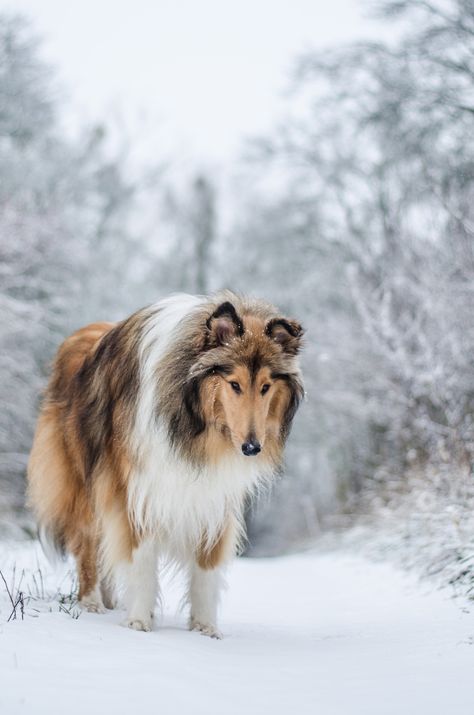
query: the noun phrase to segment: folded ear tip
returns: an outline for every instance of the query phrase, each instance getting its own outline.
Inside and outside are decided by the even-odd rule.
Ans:
[[[273,318],[268,323],[265,329],[266,335],[272,340],[280,345],[285,352],[293,354],[297,354],[300,348],[299,342],[305,332],[299,321],[283,318]]]
[[[235,311],[235,306],[229,301],[225,301],[219,306],[218,310],[222,312],[229,311]]]
[[[301,336],[305,331],[299,322],[295,320],[289,320],[285,318],[272,318],[268,323],[266,327],[265,331],[267,335],[271,336],[275,329],[280,328],[284,330],[291,336],[296,338]]]
[[[233,304],[229,301],[225,301],[219,305],[209,317],[206,322],[206,326],[209,332],[211,340],[211,344],[215,343],[218,345],[226,344],[230,338],[243,335],[244,329],[243,324]]]

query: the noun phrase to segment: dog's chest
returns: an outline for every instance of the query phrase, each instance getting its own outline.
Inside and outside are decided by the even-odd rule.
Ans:
[[[214,467],[197,468],[163,450],[159,453],[151,454],[143,469],[132,476],[129,491],[129,510],[133,521],[141,529],[155,533],[162,539],[189,548],[199,544],[204,536],[208,538],[217,535],[231,513],[240,514],[246,493],[252,490],[259,477],[255,464],[251,464],[243,458],[231,458]]]

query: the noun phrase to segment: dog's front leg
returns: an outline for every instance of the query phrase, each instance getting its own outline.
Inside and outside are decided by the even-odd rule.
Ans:
[[[220,592],[224,581],[221,567],[217,567],[212,569],[203,569],[196,562],[191,568],[189,587],[189,599],[191,608],[189,628],[200,632],[204,635],[219,639],[222,635],[217,627],[217,611],[219,602]]]
[[[218,538],[210,547],[206,547],[205,538],[196,552],[194,560],[190,568],[189,588],[188,595],[191,608],[189,627],[213,638],[222,638],[221,634],[217,628],[217,611],[219,603],[220,593],[224,584],[224,569],[236,552],[241,531],[239,518],[234,514],[230,514]]]
[[[152,631],[154,612],[158,590],[157,567],[157,549],[155,540],[149,539],[143,541],[137,548],[133,550],[131,563],[127,565],[126,574],[126,595],[127,617],[124,625],[135,630],[144,631]]]

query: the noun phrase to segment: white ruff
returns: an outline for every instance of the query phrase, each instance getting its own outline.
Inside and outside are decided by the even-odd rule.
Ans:
[[[140,352],[141,367],[136,419],[132,442],[141,466],[130,478],[128,493],[128,506],[131,519],[137,528],[155,536],[171,557],[180,560],[188,560],[204,536],[210,545],[214,542],[227,518],[232,513],[240,518],[245,494],[254,491],[271,476],[271,469],[257,458],[246,457],[236,452],[214,467],[197,468],[184,459],[170,446],[166,426],[156,418],[157,391],[160,387],[157,383],[156,368],[161,359],[170,349],[177,334],[176,328],[181,320],[189,315],[207,299],[178,294],[152,307]]]
[[[252,492],[265,477],[258,468],[255,460],[237,454],[215,466],[201,469],[194,467],[182,459],[170,448],[165,431],[161,428],[155,432],[156,443],[152,454],[148,456],[146,468],[131,476],[128,493],[129,511],[134,524],[139,528],[155,535],[172,557],[181,560],[188,558],[205,537],[209,544],[213,544],[230,513],[240,517],[245,494]]]
[[[153,305],[147,310],[149,317],[145,327],[140,347],[140,384],[137,405],[137,411],[133,439],[134,447],[140,454],[154,438],[156,398],[157,390],[155,370],[160,361],[168,351],[177,335],[177,328],[180,322],[206,301],[205,297],[196,296],[185,294],[175,294]]]

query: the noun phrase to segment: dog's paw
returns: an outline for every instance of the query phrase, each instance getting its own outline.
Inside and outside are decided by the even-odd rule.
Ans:
[[[104,614],[106,613],[106,609],[102,602],[94,598],[88,598],[86,597],[81,599],[78,603],[79,607],[84,610],[90,613]]]
[[[123,626],[137,631],[148,632],[152,631],[152,621],[147,619],[130,618],[125,620],[122,624]]]
[[[191,630],[199,632],[203,635],[219,640],[223,638],[223,634],[217,629],[217,627],[211,624],[202,623],[196,620],[191,620],[189,627]]]

